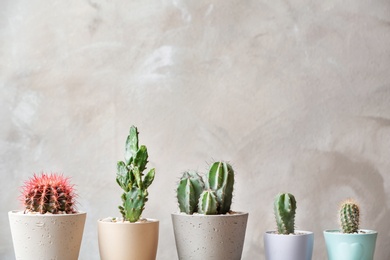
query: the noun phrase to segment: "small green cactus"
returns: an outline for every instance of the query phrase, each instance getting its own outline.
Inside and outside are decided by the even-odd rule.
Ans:
[[[341,229],[343,233],[357,233],[359,229],[359,211],[360,213],[359,207],[356,203],[356,202],[350,199],[347,200],[343,202],[342,203],[339,213],[340,213],[340,217]]]
[[[214,162],[210,168],[205,181],[203,179],[199,174],[193,171],[184,172],[179,182],[177,189],[177,197],[180,211],[189,214],[197,213],[210,215],[213,214],[225,214],[229,212],[232,203],[234,179],[234,172],[232,166],[225,162]]]
[[[198,210],[198,204],[199,198],[204,189],[205,186],[201,176],[199,176],[196,172],[192,171],[187,171],[183,173],[183,174],[180,180],[179,184],[177,188],[177,198],[179,203],[180,211],[188,214],[192,214]]]
[[[117,164],[117,173],[116,180],[119,186],[123,189],[124,193],[122,195],[122,206],[118,207],[124,219],[131,222],[135,222],[139,220],[147,202],[148,198],[148,188],[153,182],[155,175],[155,168],[151,169],[145,176],[143,172],[146,168],[148,160],[148,154],[146,146],[143,145],[139,146],[138,141],[138,131],[135,126],[131,126],[126,142],[125,149],[125,161],[119,161]]]
[[[274,210],[276,221],[278,234],[285,234],[285,235],[294,233],[294,229],[296,208],[296,202],[295,198],[292,194],[288,193],[281,193],[276,196],[274,203]]]

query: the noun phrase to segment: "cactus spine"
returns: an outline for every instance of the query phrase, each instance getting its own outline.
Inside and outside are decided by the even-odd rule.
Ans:
[[[119,161],[117,164],[117,173],[116,180],[119,186],[123,189],[122,200],[122,206],[118,207],[124,219],[131,222],[135,222],[139,220],[147,202],[148,198],[148,193],[147,189],[153,182],[155,175],[155,168],[151,169],[145,176],[143,173],[148,162],[148,154],[146,146],[143,145],[139,146],[138,131],[135,126],[131,126],[126,142],[125,149],[125,161]]]
[[[232,203],[234,179],[234,171],[230,164],[223,162],[214,162],[210,168],[205,181],[203,179],[199,174],[193,171],[184,172],[179,182],[177,189],[177,197],[180,211],[188,214],[192,214],[196,212],[203,214],[225,214],[229,212]]]
[[[342,203],[342,204],[340,208],[340,216],[341,228],[343,233],[357,233],[359,228],[359,211],[360,213],[359,206],[352,200],[347,200]]]
[[[285,235],[294,233],[295,216],[296,210],[296,202],[295,198],[292,194],[288,193],[282,193],[277,195],[274,202],[274,210],[276,221],[278,234],[285,234]]]
[[[75,204],[75,196],[73,186],[69,184],[69,179],[57,174],[47,174],[43,173],[39,175],[34,174],[33,178],[27,180],[22,188],[22,200],[25,206],[26,212],[37,212],[43,214],[47,213],[58,214],[66,213],[67,214],[71,214],[77,212],[74,208]]]

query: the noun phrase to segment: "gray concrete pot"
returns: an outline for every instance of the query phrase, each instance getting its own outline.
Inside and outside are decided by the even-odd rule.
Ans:
[[[78,258],[86,217],[86,212],[71,214],[20,214],[19,211],[12,211],[8,212],[16,260],[29,260],[33,259],[46,260],[77,260]]]
[[[314,236],[313,232],[295,230],[296,235],[284,235],[278,234],[274,231],[269,231],[264,234],[264,241],[266,260],[311,260],[313,250]]]
[[[248,216],[248,213],[239,213],[227,215],[201,215],[203,214],[188,215],[180,213],[172,213],[172,220],[178,256],[180,260],[203,260],[207,259],[218,260],[240,260],[241,258],[245,235]]]
[[[149,260],[155,260],[157,252],[159,231],[159,221],[154,219],[147,219],[147,222],[141,222],[131,223],[127,221],[125,222],[107,222],[98,220],[98,239],[100,258],[102,260]]]

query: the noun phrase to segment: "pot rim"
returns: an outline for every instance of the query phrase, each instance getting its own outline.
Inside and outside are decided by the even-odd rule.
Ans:
[[[295,230],[295,232],[299,232],[299,234],[287,234],[289,235],[280,234],[276,233],[276,230],[269,230],[271,231],[266,231],[265,233],[266,235],[275,236],[302,236],[311,235],[315,233],[311,231],[299,230]]]
[[[113,224],[127,225],[131,224],[136,225],[150,224],[155,223],[159,223],[159,221],[158,219],[148,218],[143,218],[147,220],[143,222],[134,222],[132,223],[128,221],[121,221],[115,222],[103,221],[103,219],[98,219],[97,222],[99,223],[108,224],[108,225],[110,224],[115,225]]]
[[[12,210],[7,213],[10,215],[15,215],[25,217],[66,217],[71,216],[84,215],[87,213],[84,211],[77,211],[76,213],[68,214],[42,214],[38,213],[34,214],[21,214],[19,213],[24,211],[22,210]]]
[[[234,217],[246,215],[249,215],[249,213],[247,212],[233,211],[233,214],[224,214],[208,215],[196,213],[197,214],[188,214],[181,212],[176,212],[170,214],[173,216],[175,216],[190,217],[188,218],[193,217],[191,218],[198,217],[214,218],[221,217]]]
[[[341,229],[326,229],[328,230],[324,230],[323,233],[335,235],[344,235],[348,236],[359,235],[367,235],[376,234],[379,233],[375,230],[365,229],[358,229],[358,231],[363,231],[367,233],[343,233],[339,230]]]

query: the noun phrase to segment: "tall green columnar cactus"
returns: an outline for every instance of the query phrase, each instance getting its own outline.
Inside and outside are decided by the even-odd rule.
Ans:
[[[359,211],[360,213],[359,206],[352,200],[347,200],[342,203],[342,204],[340,208],[340,216],[341,228],[343,233],[357,233],[359,228]]]
[[[192,171],[187,171],[183,173],[183,174],[180,180],[177,190],[177,197],[179,205],[180,211],[188,214],[192,214],[198,210],[198,204],[199,198],[204,189],[204,183],[202,177],[197,174],[196,172]]]
[[[285,235],[289,234],[294,233],[294,227],[296,208],[296,202],[295,198],[292,194],[288,193],[281,193],[283,194],[278,194],[274,202],[274,210],[277,226],[278,235],[279,234],[285,234]]]
[[[118,207],[124,219],[131,222],[135,222],[139,220],[147,202],[148,198],[148,192],[147,190],[153,181],[155,176],[155,168],[151,169],[145,176],[143,172],[146,168],[146,164],[148,163],[148,154],[146,146],[143,145],[139,146],[138,139],[138,131],[135,126],[131,126],[126,142],[125,149],[125,161],[119,161],[117,164],[117,173],[116,180],[118,184],[123,190],[122,199],[123,205]]]
[[[218,205],[218,210],[219,214],[225,214],[230,211],[231,203],[232,203],[234,180],[234,173],[233,169],[231,165],[225,162],[215,162],[211,167],[207,175],[207,182],[206,187],[210,189],[215,191],[217,197]]]

